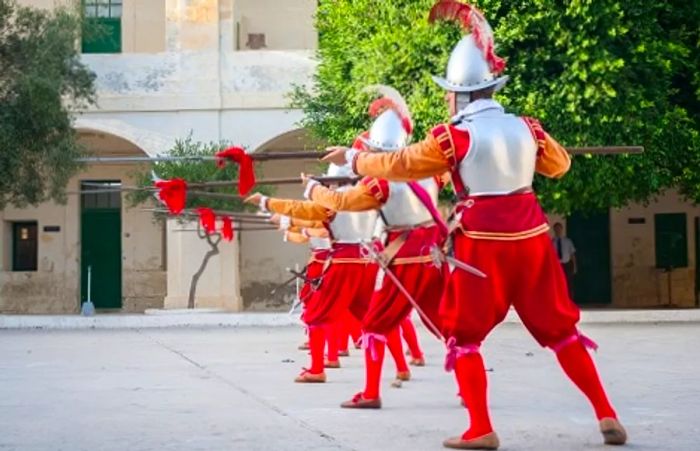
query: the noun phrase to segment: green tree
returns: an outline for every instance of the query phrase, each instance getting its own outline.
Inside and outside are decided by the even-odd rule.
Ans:
[[[577,156],[569,176],[559,181],[536,179],[538,194],[549,211],[595,210],[648,199],[665,188],[677,187],[693,201],[700,201],[700,79],[697,70],[700,60],[700,8],[698,1],[594,0],[555,1],[481,0],[472,2],[482,9],[494,28],[498,53],[507,59],[511,80],[497,98],[512,112],[539,118],[547,130],[565,145],[645,145],[646,151],[642,156]],[[413,113],[418,140],[433,125],[447,120],[444,93],[430,80],[430,75],[443,73],[450,51],[462,32],[453,24],[428,25],[427,14],[434,0],[398,0],[390,2],[367,0],[320,1],[316,22],[319,32],[319,65],[312,89],[296,88],[291,99],[306,112],[303,124],[319,137],[334,143],[347,143],[370,123],[365,110],[370,99],[361,89],[374,82],[392,85],[403,93]]]
[[[50,198],[60,201],[64,199],[64,189],[69,179],[81,166],[74,160],[83,154],[72,125],[72,112],[85,107],[95,101],[94,74],[81,62],[78,47],[83,29],[79,10],[59,7],[51,11],[19,6],[14,0],[0,0],[0,209],[9,203],[18,206],[33,205]]]

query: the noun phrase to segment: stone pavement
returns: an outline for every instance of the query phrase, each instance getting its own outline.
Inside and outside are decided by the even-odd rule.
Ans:
[[[414,370],[414,380],[395,390],[388,386],[394,372],[391,360],[385,362],[384,409],[377,411],[348,411],[336,407],[360,388],[363,373],[359,350],[343,360],[344,369],[328,370],[329,384],[298,386],[291,382],[307,357],[295,348],[304,336],[298,327],[198,329],[66,330],[0,330],[0,450],[334,450],[440,450],[442,438],[461,432],[467,425],[466,414],[457,401],[454,379],[441,368],[443,354],[440,344],[422,333],[429,366]],[[697,450],[700,433],[700,327],[696,324],[603,324],[585,326],[585,331],[601,345],[596,357],[610,393],[629,432],[632,450]],[[491,401],[494,420],[504,450],[604,450],[590,407],[562,374],[550,352],[542,349],[516,324],[506,324],[498,328],[483,347],[489,369]]]

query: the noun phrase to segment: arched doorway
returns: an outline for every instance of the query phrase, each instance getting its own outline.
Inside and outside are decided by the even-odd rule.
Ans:
[[[79,220],[80,273],[80,304],[90,299],[98,309],[109,309],[130,312],[141,312],[148,308],[162,308],[165,291],[164,225],[153,223],[151,214],[131,205],[126,193],[122,188],[136,184],[135,175],[146,168],[133,164],[97,164],[88,164],[71,182],[74,186]],[[129,139],[97,129],[97,124],[89,128],[78,129],[79,141],[93,156],[144,156],[149,154]]]
[[[241,293],[246,309],[287,309],[294,296],[294,284],[290,284],[285,290],[278,290],[273,297],[270,292],[282,281],[290,277],[285,268],[303,267],[308,257],[307,246],[284,243],[282,234],[277,231],[266,231],[242,234],[240,257]],[[255,149],[255,153],[312,150],[322,147],[321,143],[312,139],[305,129],[295,129],[274,137]],[[298,176],[301,172],[317,174],[324,169],[314,160],[280,160],[261,163],[256,170],[258,178],[284,178]],[[300,185],[281,185],[274,187],[274,197],[302,199],[303,189]]]

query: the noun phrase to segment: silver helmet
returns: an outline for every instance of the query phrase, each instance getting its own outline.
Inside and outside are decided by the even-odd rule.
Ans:
[[[403,98],[398,91],[390,87],[382,85],[374,85],[364,89],[381,93],[382,97],[372,102],[369,108],[370,115],[375,118],[366,137],[362,134],[359,138],[371,149],[386,151],[399,150],[408,144],[413,128],[412,120],[407,106]]]
[[[433,22],[437,20],[457,21],[469,33],[462,38],[453,49],[449,58],[445,77],[433,76],[433,80],[441,87],[448,91],[466,93],[493,87],[497,90],[504,86],[509,77],[500,75],[505,68],[505,61],[496,55],[494,49],[494,42],[492,29],[480,11],[473,6],[452,0],[440,0],[432,7],[428,21]]]
[[[354,175],[352,168],[350,164],[346,164],[341,166],[331,163],[328,167],[326,174],[329,177],[353,177]]]

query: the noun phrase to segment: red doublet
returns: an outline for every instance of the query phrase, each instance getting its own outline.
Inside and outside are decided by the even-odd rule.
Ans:
[[[331,259],[330,264],[323,274],[320,287],[311,295],[301,319],[309,326],[319,326],[340,321],[348,310],[359,320],[364,316],[373,288],[377,269],[375,264],[371,264],[368,259],[362,257],[360,245],[352,244],[334,244],[332,250],[328,252],[327,257]],[[328,264],[323,260],[320,265]]]
[[[447,271],[446,267],[436,267],[430,259],[429,253],[431,248],[439,239],[438,229],[434,226],[417,228],[410,231],[404,244],[395,258],[396,264],[391,264],[390,269],[403,285],[433,324],[440,329],[439,304],[445,285]],[[381,286],[373,293],[367,313],[363,320],[363,330],[367,332],[385,335],[397,328],[412,310],[413,306],[390,277],[384,274]],[[391,232],[389,238],[389,243],[398,236],[400,232]],[[397,263],[415,258],[419,262],[413,263]]]

